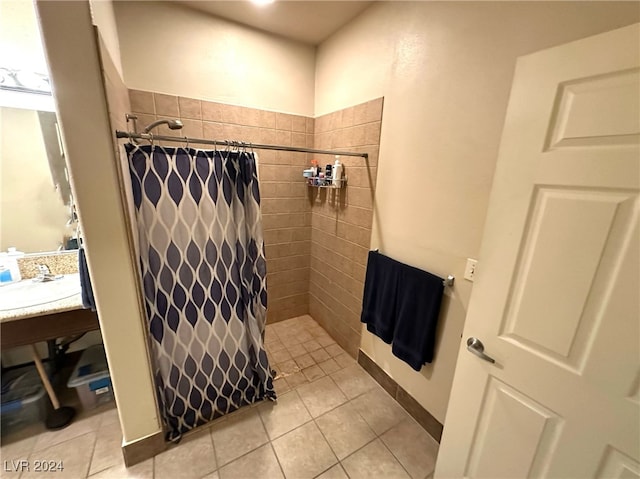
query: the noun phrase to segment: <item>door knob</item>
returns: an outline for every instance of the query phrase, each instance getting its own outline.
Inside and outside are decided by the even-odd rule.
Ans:
[[[472,353],[482,359],[491,363],[495,363],[494,359],[484,353],[484,346],[482,342],[478,339],[474,337],[469,337],[467,340],[467,349]]]

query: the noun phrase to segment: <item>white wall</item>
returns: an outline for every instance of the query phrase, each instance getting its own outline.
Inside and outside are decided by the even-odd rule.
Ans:
[[[316,116],[381,96],[385,96],[371,248],[379,247],[383,253],[440,275],[455,274],[457,286],[448,293],[448,305],[440,319],[440,331],[434,362],[417,373],[393,356],[390,347],[363,329],[362,349],[441,422],[444,422],[461,334],[472,284],[462,279],[466,258],[478,255],[501,131],[504,119],[516,56],[636,22],[640,16],[637,2],[391,2],[376,4],[320,45],[317,53],[315,102]]]
[[[121,50],[125,84],[130,88],[152,91],[249,107],[309,116],[313,115],[315,48],[264,33],[168,2],[115,2],[115,10]]]
[[[116,21],[113,0],[89,0],[93,22],[98,28],[103,41],[120,76],[123,75],[120,47]]]

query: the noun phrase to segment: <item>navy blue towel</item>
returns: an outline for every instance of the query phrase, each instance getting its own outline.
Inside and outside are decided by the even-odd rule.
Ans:
[[[431,363],[433,356],[436,330],[444,288],[443,279],[432,274],[407,265],[401,265],[395,306],[397,317],[393,337],[392,351],[395,356],[409,364],[414,370],[419,371],[424,363]]]
[[[392,342],[396,319],[396,303],[397,285],[400,271],[398,267],[399,263],[375,251],[369,251],[363,298],[363,307],[360,321],[367,324],[367,330],[379,337],[388,344]]]
[[[84,309],[91,309],[92,311],[96,311],[96,306],[87,263],[84,249],[81,246],[78,251],[78,261],[81,290],[81,296]]]

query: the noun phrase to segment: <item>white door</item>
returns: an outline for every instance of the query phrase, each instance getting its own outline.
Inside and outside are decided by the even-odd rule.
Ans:
[[[640,24],[627,27],[529,55],[518,60],[505,124],[477,274],[463,336],[435,474],[435,478],[549,478],[640,477],[640,239],[638,229],[640,210]],[[472,336],[484,343],[484,352],[495,359],[495,365],[469,352],[466,342]]]

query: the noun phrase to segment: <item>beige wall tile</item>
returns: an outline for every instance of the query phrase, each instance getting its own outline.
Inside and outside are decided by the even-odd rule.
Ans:
[[[355,111],[353,107],[342,110],[341,121],[341,128],[346,128],[350,127],[354,125],[354,115]]]
[[[201,120],[202,118],[202,114],[201,101],[199,100],[181,97],[178,97],[179,114],[181,118],[185,118]]]
[[[216,122],[221,123],[223,122],[222,114],[222,110],[223,106],[221,103],[202,101],[201,104],[202,119],[204,120]]]
[[[305,147],[306,145],[306,135],[307,134],[303,133],[292,132],[291,135],[291,146],[301,147]]]
[[[131,104],[131,108],[132,112],[142,113],[154,115],[155,113],[155,109],[153,97],[153,93],[145,91],[135,90],[129,90],[129,97]]]
[[[313,118],[307,117],[306,120],[306,127],[305,132],[308,134],[312,134],[314,133],[314,129],[315,121]]]
[[[280,130],[284,130],[291,131],[292,127],[293,115],[282,113],[276,113],[276,129]]]
[[[260,127],[274,129],[276,128],[276,114],[275,112],[260,110]]]
[[[275,129],[265,128],[260,128],[258,134],[256,141],[256,143],[269,144],[274,144],[276,140]]]
[[[376,122],[369,123],[365,125],[365,138],[364,145],[375,145],[379,144],[380,136],[381,125],[381,121],[374,121]]]
[[[176,135],[176,133],[181,136],[185,136],[195,138],[204,138],[203,127],[202,121],[198,120],[182,119],[183,127],[178,134],[175,130],[172,135]]]
[[[281,130],[276,130],[276,139],[275,141],[277,145],[287,146],[291,146],[291,131]]]
[[[216,122],[203,121],[203,134],[205,139],[219,140],[223,139],[224,124]]]
[[[354,117],[353,124],[356,125],[367,123],[367,103],[363,103],[355,106],[354,109]]]
[[[180,114],[179,113],[178,100],[177,96],[154,93],[154,99],[156,115],[159,116],[164,116],[172,118],[179,118]]]
[[[298,132],[305,133],[306,131],[307,118],[303,116],[299,116],[295,115],[291,117],[291,130],[295,132]]]
[[[383,109],[383,104],[384,98],[377,98],[366,103],[366,109],[365,122],[372,122],[381,121],[382,117]]]

